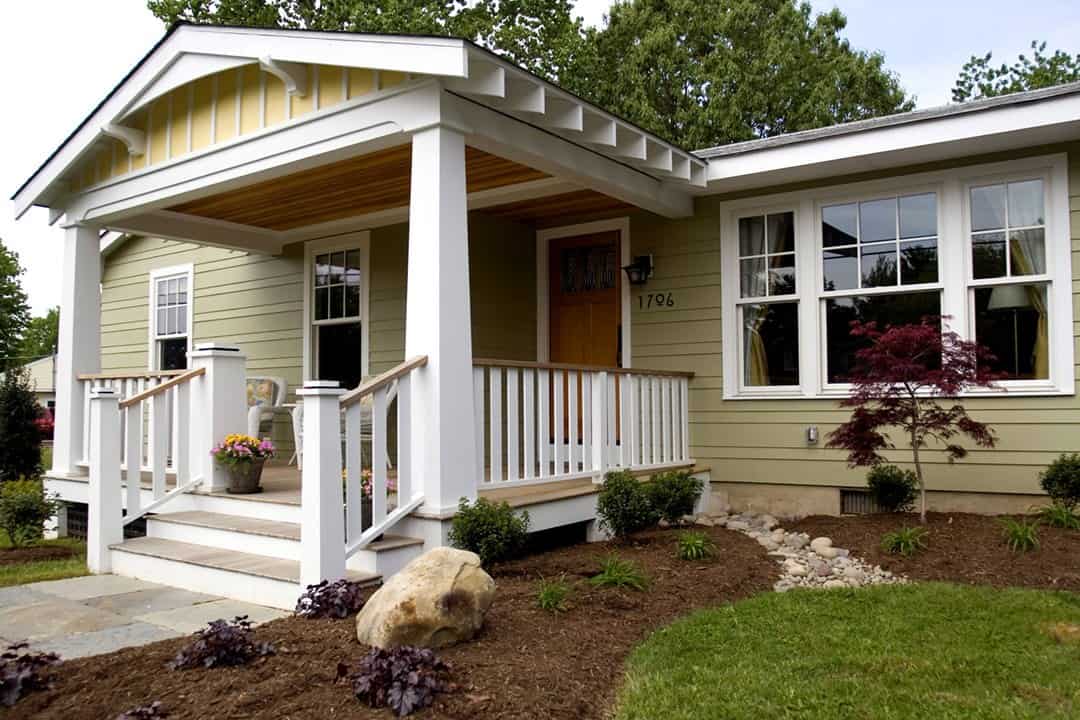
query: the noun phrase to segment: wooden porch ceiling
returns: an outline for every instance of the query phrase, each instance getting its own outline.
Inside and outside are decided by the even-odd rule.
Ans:
[[[407,206],[410,200],[411,145],[405,144],[374,153],[345,160],[170,207],[170,211],[275,231],[285,231]],[[590,215],[603,217],[634,207],[598,192],[583,190],[483,208],[486,214],[533,225],[558,224],[552,219]],[[548,178],[545,172],[466,146],[467,191],[471,193]]]

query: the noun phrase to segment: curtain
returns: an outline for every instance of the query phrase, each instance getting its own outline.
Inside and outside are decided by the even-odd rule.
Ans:
[[[1033,351],[1033,369],[1035,377],[1041,379],[1049,379],[1048,318],[1047,305],[1043,285],[1026,285],[1025,290],[1032,305],[1038,314],[1037,330]],[[1040,266],[1039,273],[1045,270],[1045,261],[1043,257],[1044,243],[1042,233],[1036,234],[1025,232],[1013,233],[1011,240],[1012,260],[1015,270],[1013,275],[1027,275],[1036,274],[1036,265]]]
[[[768,312],[768,306],[762,306],[746,305],[744,310],[744,383],[749,386],[769,386],[769,370],[765,344],[760,332]]]

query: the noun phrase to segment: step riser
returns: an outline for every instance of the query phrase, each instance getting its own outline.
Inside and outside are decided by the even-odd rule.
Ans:
[[[347,560],[348,569],[357,570],[379,575],[385,580],[389,578],[400,570],[412,560],[424,552],[424,547],[420,545],[410,545],[378,552],[363,550],[359,551]]]
[[[111,549],[112,573],[167,585],[201,593],[216,595],[235,600],[292,611],[300,593],[299,585],[295,583],[226,570],[205,567],[188,563]]]
[[[245,533],[240,531],[205,527],[157,520],[151,516],[147,521],[147,536],[206,546],[227,550],[296,561],[300,560],[300,542],[290,539]]]
[[[192,493],[188,495],[190,499],[190,507],[174,507],[171,503],[163,507],[164,512],[176,510],[194,510],[266,520],[293,523],[301,523],[301,507],[297,505],[241,499],[240,495],[232,497]]]

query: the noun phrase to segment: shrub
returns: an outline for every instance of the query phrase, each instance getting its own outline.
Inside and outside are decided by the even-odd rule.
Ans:
[[[33,543],[42,538],[44,531],[44,523],[57,512],[57,503],[54,497],[45,493],[40,480],[17,480],[0,483],[0,529],[4,530],[13,546],[18,547]]]
[[[570,593],[570,586],[561,578],[555,581],[550,581],[543,578],[539,581],[537,597],[537,604],[543,610],[557,614],[567,609],[566,600]]]
[[[41,436],[37,421],[43,411],[37,402],[26,368],[13,368],[6,371],[0,379],[0,439],[0,481],[9,481],[25,477],[29,478],[36,477],[41,474]]]
[[[155,720],[168,717],[169,713],[160,701],[155,701],[148,705],[141,706],[131,709],[117,716],[116,720]]]
[[[649,582],[647,577],[633,562],[621,559],[616,556],[610,556],[601,563],[601,572],[589,579],[591,584],[601,587],[623,587],[641,591],[646,590]]]
[[[42,441],[51,441],[54,439],[55,423],[53,416],[47,411],[41,413],[35,422],[39,432],[39,436]]]
[[[1038,521],[1030,522],[1023,519],[1018,520],[1010,518],[1006,518],[1001,521],[1006,545],[1014,552],[1025,552],[1040,548],[1040,541],[1038,535]]]
[[[363,587],[358,583],[342,579],[330,583],[326,579],[315,585],[309,585],[299,598],[295,610],[296,615],[309,618],[332,618],[343,619],[358,612],[364,606]]]
[[[652,476],[650,482],[645,485],[646,493],[653,510],[662,518],[671,523],[676,523],[683,517],[692,513],[697,502],[703,491],[703,485],[701,480],[692,476],[689,471],[673,471]]]
[[[1051,503],[1051,505],[1040,508],[1037,511],[1042,521],[1053,527],[1076,530],[1080,529],[1080,515],[1072,509],[1058,502]]]
[[[51,667],[59,663],[60,659],[55,653],[28,653],[23,651],[28,647],[24,642],[9,646],[0,656],[0,705],[11,708],[22,696],[31,691],[52,688]]]
[[[1068,453],[1060,456],[1049,465],[1047,469],[1040,474],[1040,483],[1043,489],[1055,502],[1071,510],[1080,505],[1080,454]]]
[[[929,533],[926,529],[919,527],[904,527],[896,531],[884,535],[881,544],[883,551],[893,554],[898,554],[909,558],[928,547],[926,539]]]
[[[259,657],[275,654],[273,646],[266,642],[255,642],[252,637],[252,624],[245,615],[236,617],[232,622],[221,619],[210,622],[207,627],[195,633],[195,641],[181,650],[167,666],[171,669],[187,669],[197,667],[237,666],[246,664]]]
[[[374,708],[389,706],[400,718],[432,704],[435,694],[448,691],[450,687],[446,679],[449,669],[431,650],[410,646],[403,646],[390,649],[374,648],[361,659],[353,672],[343,663],[338,663],[337,680],[345,679],[349,682],[356,697]]]
[[[598,495],[597,504],[597,513],[600,519],[600,526],[618,538],[623,538],[632,533],[650,527],[658,521],[658,517],[649,500],[644,486],[629,471],[608,472]]]
[[[879,464],[872,467],[867,475],[867,484],[871,495],[878,507],[887,512],[905,512],[911,510],[918,495],[918,483],[915,473],[909,470],[904,470],[894,465],[886,464]]]
[[[680,533],[678,540],[678,555],[682,560],[693,561],[702,560],[712,556],[715,550],[715,546],[706,534],[701,532],[691,531]]]
[[[466,499],[462,498],[459,503],[458,511],[452,521],[448,539],[454,547],[476,553],[485,566],[514,557],[524,549],[530,520],[527,510],[517,514],[507,502],[494,503],[481,496],[471,507]]]

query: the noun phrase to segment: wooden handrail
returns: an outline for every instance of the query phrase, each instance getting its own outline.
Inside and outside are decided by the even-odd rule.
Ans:
[[[176,386],[189,381],[197,377],[203,376],[206,372],[204,367],[182,372],[168,381],[123,400],[118,403],[121,410],[163,393]]]
[[[140,373],[102,373],[80,374],[76,376],[78,381],[107,380],[147,380],[165,377],[177,377],[189,371],[183,370],[163,370]]]
[[[630,375],[647,375],[694,378],[694,371],[655,370],[649,369],[612,367],[555,363],[546,363],[527,361],[504,360],[485,358],[478,358],[473,361],[474,367],[494,367],[576,371],[583,372],[605,372],[613,374]]]
[[[361,401],[364,397],[373,393],[383,387],[402,377],[415,369],[425,366],[429,360],[426,355],[412,358],[377,376],[363,383],[353,390],[341,396],[340,403],[342,407],[346,408]]]

